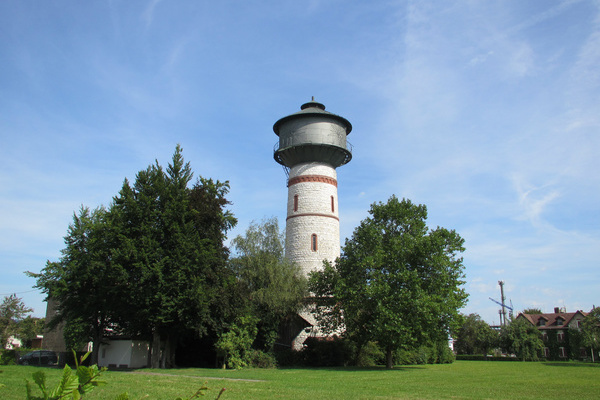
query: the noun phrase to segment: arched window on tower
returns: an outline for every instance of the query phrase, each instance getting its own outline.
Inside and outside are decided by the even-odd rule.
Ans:
[[[317,235],[316,234],[312,234],[311,237],[311,250],[314,252],[316,252],[318,248],[317,237]]]
[[[298,211],[298,196],[297,194],[295,195],[294,196],[293,210],[294,212]]]

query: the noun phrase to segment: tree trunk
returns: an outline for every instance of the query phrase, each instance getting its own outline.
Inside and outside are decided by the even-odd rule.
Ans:
[[[159,368],[160,366],[160,335],[155,329],[153,332],[153,337],[151,355],[151,368]]]
[[[94,337],[92,341],[92,350],[90,364],[95,365],[99,364],[98,363],[99,353],[99,347],[101,343],[101,337],[98,337],[98,335],[94,335]]]
[[[164,343],[164,348],[161,354],[160,367],[162,369],[171,368],[175,368],[175,363],[176,339],[172,335],[168,335]]]
[[[169,339],[170,355],[167,362],[167,367],[170,368],[175,368],[176,366],[175,357],[176,359],[177,341],[177,337],[170,334]]]
[[[94,326],[93,329],[92,346],[92,350],[90,364],[93,365],[97,365],[98,363],[99,353],[99,349],[101,342],[103,334],[103,329],[102,329],[98,326]]]
[[[393,367],[393,350],[391,347],[387,347],[386,352],[386,369],[392,369]]]

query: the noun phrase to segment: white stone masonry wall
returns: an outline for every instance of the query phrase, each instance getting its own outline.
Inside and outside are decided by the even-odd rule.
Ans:
[[[313,270],[322,268],[322,260],[334,261],[340,254],[340,245],[336,171],[333,167],[322,163],[304,163],[293,167],[290,171],[289,177],[286,231],[286,257],[299,264],[306,275]],[[312,234],[317,234],[317,251],[312,250]],[[297,209],[294,210],[295,196],[297,196]]]

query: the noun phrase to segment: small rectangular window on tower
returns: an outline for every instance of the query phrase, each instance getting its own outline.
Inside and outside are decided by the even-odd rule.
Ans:
[[[311,239],[311,250],[314,252],[318,251],[317,250],[317,236],[316,234],[312,234]]]
[[[298,211],[298,196],[297,194],[295,195],[294,196],[293,210],[294,212]]]
[[[335,207],[334,196],[331,196],[331,211],[334,212],[335,212]]]

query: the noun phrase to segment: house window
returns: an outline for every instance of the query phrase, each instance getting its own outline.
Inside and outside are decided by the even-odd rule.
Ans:
[[[317,236],[316,234],[312,234],[311,237],[311,250],[314,252],[316,252],[318,248],[317,245],[318,245],[317,240]]]
[[[587,357],[587,353],[585,348],[581,347],[580,350],[580,357],[585,358]]]
[[[566,358],[566,354],[565,347],[559,347],[559,356],[562,358]]]
[[[538,325],[540,326],[544,326],[546,325],[546,321],[545,319],[541,319],[538,321]]]
[[[544,354],[545,358],[549,358],[550,356],[550,349],[548,347],[544,347]]]
[[[548,340],[548,336],[546,332],[543,332],[542,334],[542,338],[545,343]]]
[[[557,318],[556,321],[556,325],[558,326],[562,326],[564,321],[562,318]]]
[[[295,196],[294,194],[293,210],[294,212],[298,211],[298,195],[296,194]]]
[[[334,196],[331,196],[331,211],[334,212],[335,212]]]
[[[557,335],[557,341],[559,342],[563,342],[564,340],[564,333],[562,332],[558,332]]]

